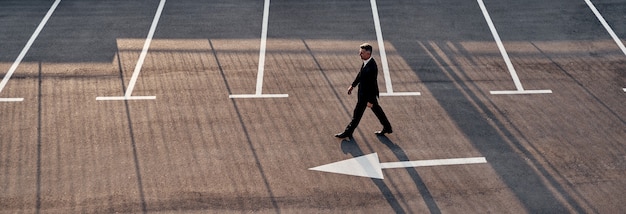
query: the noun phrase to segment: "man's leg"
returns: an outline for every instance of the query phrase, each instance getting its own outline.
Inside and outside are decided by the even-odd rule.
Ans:
[[[344,134],[348,136],[352,136],[353,133],[356,128],[360,122],[365,110],[367,107],[367,102],[358,102],[355,107],[353,114],[352,120],[351,121],[348,125],[343,133]]]
[[[381,106],[376,102],[374,104],[373,102],[372,110],[383,126],[383,130],[381,132],[391,133],[392,132],[392,128],[390,123],[383,110]]]
[[[352,113],[352,119],[346,128],[346,130],[341,133],[335,135],[335,137],[342,138],[352,138],[352,134],[361,121],[362,116],[363,118],[363,113],[365,113],[365,109],[367,108],[367,102],[360,102],[359,100],[354,108],[354,113]]]

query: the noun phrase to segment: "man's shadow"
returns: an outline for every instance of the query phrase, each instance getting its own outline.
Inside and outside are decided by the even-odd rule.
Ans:
[[[395,197],[387,185],[381,179],[371,178],[372,182],[377,186],[383,195],[386,200],[395,212],[396,213],[406,213],[400,205]],[[348,140],[342,140],[341,145],[342,151],[346,154],[350,154],[354,157],[359,157],[365,155],[360,148],[354,139]]]
[[[415,184],[417,189],[422,196],[426,205],[431,213],[441,213],[441,211],[437,205],[432,195],[421,177],[414,166],[405,168]],[[406,154],[402,148],[393,142],[387,137],[383,135],[384,136],[377,136],[378,139],[391,150],[393,154],[397,157],[398,161],[411,161]]]
[[[425,202],[431,213],[441,213],[432,196],[420,177],[415,168],[408,168],[406,169],[416,185],[418,190],[423,197]],[[396,213],[406,213],[392,192],[382,179],[371,178],[372,182],[377,186],[389,204]],[[349,140],[342,140],[341,147],[344,154],[350,154],[354,157],[359,157],[365,155],[353,138]],[[378,136],[378,138],[381,142],[392,150],[392,151],[400,161],[409,161],[407,156],[401,148],[385,136]]]

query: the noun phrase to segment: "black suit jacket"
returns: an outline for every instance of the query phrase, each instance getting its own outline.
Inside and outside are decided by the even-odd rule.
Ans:
[[[367,102],[376,103],[379,95],[379,90],[377,80],[378,70],[376,62],[373,57],[365,66],[363,66],[353,82],[352,87],[358,87],[358,102]]]

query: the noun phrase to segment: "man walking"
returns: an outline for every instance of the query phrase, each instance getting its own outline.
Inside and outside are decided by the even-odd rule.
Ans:
[[[383,126],[383,130],[375,132],[378,135],[383,135],[387,133],[393,133],[392,128],[382,108],[378,103],[379,90],[377,82],[378,68],[376,62],[371,56],[373,48],[370,44],[365,43],[360,46],[360,56],[363,61],[360,71],[351,85],[348,89],[348,94],[350,95],[355,87],[359,87],[357,95],[358,100],[354,110],[352,119],[346,128],[344,132],[334,135],[338,138],[352,138],[353,133],[360,121],[367,107],[370,107]]]

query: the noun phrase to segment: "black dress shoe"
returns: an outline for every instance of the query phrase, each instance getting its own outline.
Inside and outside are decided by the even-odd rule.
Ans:
[[[390,134],[394,132],[390,129],[384,129],[380,131],[376,131],[375,134],[379,136],[382,136],[386,134],[386,133]]]
[[[347,138],[351,139],[353,138],[352,134],[347,134],[349,133],[341,132],[343,133],[339,133],[334,136],[337,138]]]

